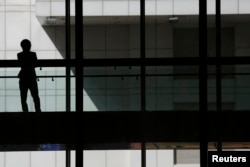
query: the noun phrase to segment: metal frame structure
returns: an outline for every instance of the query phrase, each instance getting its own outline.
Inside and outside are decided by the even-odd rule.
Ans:
[[[250,64],[250,57],[221,57],[221,9],[220,0],[216,0],[216,57],[207,57],[207,0],[200,0],[199,7],[199,57],[181,58],[146,58],[145,47],[145,0],[140,0],[140,39],[141,53],[140,58],[126,59],[83,59],[83,20],[82,1],[75,1],[75,12],[76,52],[76,59],[70,59],[70,51],[71,47],[70,42],[70,0],[66,0],[66,60],[38,60],[39,65],[43,67],[66,67],[66,113],[11,113],[0,113],[0,124],[3,124],[10,120],[15,123],[10,127],[15,132],[11,135],[7,135],[0,139],[0,143],[5,144],[15,144],[48,142],[55,143],[60,142],[67,145],[66,154],[66,161],[67,167],[70,167],[70,151],[72,144],[76,152],[76,167],[83,167],[83,151],[86,144],[117,142],[125,141],[128,142],[141,142],[141,166],[146,167],[146,142],[174,142],[187,141],[200,143],[200,161],[201,167],[207,167],[207,162],[208,142],[217,141],[218,150],[222,151],[222,141],[250,141],[250,135],[243,133],[248,129],[244,121],[237,125],[233,126],[226,124],[220,125],[220,123],[226,115],[229,120],[242,120],[240,116],[244,115],[244,119],[247,123],[248,112],[239,113],[229,112],[225,113],[221,112],[221,78],[222,74],[221,69],[221,65]],[[141,69],[139,74],[141,86],[141,112],[116,112],[94,113],[83,112],[83,80],[85,67],[102,67],[115,66],[137,66]],[[166,112],[146,112],[146,67],[151,66],[177,66],[179,65],[187,65],[199,67],[199,112],[184,112],[180,111]],[[207,87],[208,65],[216,65],[217,112],[209,113],[208,111],[207,96],[208,92]],[[14,129],[17,123],[24,124],[34,124],[38,130],[43,130],[42,123],[45,119],[50,129],[56,119],[61,128],[57,127],[49,130],[42,135],[35,132],[17,140],[13,140],[14,136],[20,135],[18,131],[21,127]],[[76,112],[70,112],[70,81],[71,77],[75,77],[76,81]],[[15,60],[0,60],[0,67],[18,67],[18,62]],[[183,138],[179,139],[179,134],[172,132],[171,138],[163,132],[170,130],[168,126],[178,128],[183,134]],[[88,125],[90,118],[101,123],[105,123],[106,129],[90,127]],[[106,121],[102,120],[120,120],[115,122],[120,131],[114,135],[114,127]],[[229,131],[235,128],[241,128],[235,136],[230,136]],[[185,127],[179,127],[175,122],[177,119],[187,124]],[[75,66],[76,72],[75,76],[70,76],[70,68]],[[174,118],[168,122],[164,121],[164,117]],[[222,129],[225,133],[220,133]],[[93,135],[93,131],[98,134]],[[4,134],[9,132],[3,131]],[[130,124],[126,124],[129,120]],[[117,75],[119,77],[124,75]],[[73,136],[73,138],[66,137]]]

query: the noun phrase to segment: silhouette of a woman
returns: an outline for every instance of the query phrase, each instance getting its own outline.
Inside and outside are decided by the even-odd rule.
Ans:
[[[23,112],[28,112],[27,97],[28,90],[30,90],[31,95],[32,95],[35,107],[35,111],[37,112],[41,112],[40,105],[40,100],[38,92],[38,87],[36,77],[37,79],[35,70],[37,59],[36,53],[30,51],[31,47],[31,42],[27,39],[25,39],[21,41],[21,46],[23,51],[17,54],[17,57],[21,67],[21,69],[18,75],[19,79],[19,84],[21,99],[21,103]]]

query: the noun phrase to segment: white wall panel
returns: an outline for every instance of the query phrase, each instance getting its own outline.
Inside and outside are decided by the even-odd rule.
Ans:
[[[6,49],[9,50],[16,50],[20,49],[20,44],[21,40],[26,39],[24,38],[30,39],[30,12],[6,12]]]
[[[30,5],[30,0],[21,0],[23,1],[17,0],[6,0],[6,5]]]
[[[56,166],[54,167],[65,167],[66,165],[66,156],[65,151],[56,151]]]
[[[65,102],[66,100],[66,96],[60,95],[61,96],[56,96],[56,111],[63,112],[67,111],[66,110],[66,106]],[[64,167],[63,165],[57,165],[57,167],[59,167],[63,166]],[[59,163],[57,164],[59,164],[63,163],[61,162]],[[62,91],[65,92],[65,90]]]
[[[66,58],[66,54],[64,50],[63,51],[61,50],[57,51],[55,51],[55,59],[65,59]],[[64,58],[64,56],[65,56],[65,57]]]
[[[6,90],[12,90],[16,91],[17,90],[19,91],[19,79],[17,78],[8,78],[5,80],[6,84]],[[19,71],[8,71],[7,75],[12,76],[17,76]],[[19,96],[19,92],[18,93]],[[15,94],[16,96],[16,93]]]
[[[31,49],[36,52],[38,60],[39,59],[55,59],[56,57],[56,51],[43,51],[37,50],[34,48],[35,49]]]
[[[190,14],[198,14],[199,12],[199,5],[198,0],[174,0],[174,14],[185,14],[183,15]]]
[[[117,1],[111,0],[105,0],[103,3],[103,14],[106,15],[128,15],[128,1],[126,0],[121,0]]]
[[[5,153],[4,152],[0,152],[0,167],[5,167]],[[0,95],[0,99],[1,101],[1,97]],[[0,110],[1,112],[1,108],[0,106]]]
[[[0,6],[0,12],[5,12],[6,10],[5,11],[5,6]]]
[[[130,167],[141,167],[141,151],[139,150],[131,150],[130,153]]]
[[[55,28],[51,27],[50,28],[46,28],[46,33],[45,30],[38,21],[35,15],[32,15],[31,20],[31,39],[32,45],[34,50],[44,50],[48,51],[50,50],[54,50],[56,49],[54,44],[53,41],[55,41]],[[44,57],[47,58],[51,58],[49,57]]]
[[[55,152],[53,151],[35,151],[37,152],[32,152],[31,155],[31,163],[30,167],[55,167]]]
[[[5,59],[5,51],[0,51],[0,59]]]
[[[237,14],[238,12],[239,3],[238,5],[239,0],[221,0],[221,13],[224,14]]]
[[[30,7],[30,11],[34,13],[36,12],[36,7],[37,6],[33,5],[31,6]]]
[[[147,150],[146,153],[146,161],[147,167],[158,167],[157,164],[157,150]]]
[[[38,0],[30,0],[31,4],[32,5],[36,5],[36,1]]]
[[[215,0],[207,0],[207,13],[210,14],[215,14]]]
[[[41,107],[42,105],[43,109],[40,109],[44,112],[47,112],[45,111],[52,112],[56,112],[56,98],[55,93],[53,93],[54,95],[55,96],[51,95],[47,95],[50,93],[46,93],[45,102],[46,103],[41,103]]]
[[[31,6],[26,5],[28,6],[22,6],[14,5],[16,6],[12,5],[10,6],[6,6],[6,12],[29,12],[31,8],[29,7]]]
[[[140,1],[138,0],[129,0],[129,15],[139,15],[140,13]]]
[[[61,77],[63,78],[57,78],[55,79],[56,85],[57,90],[59,91],[63,90],[65,92],[59,94],[65,95],[65,93],[66,83],[65,78]],[[65,75],[65,70],[62,70],[61,73],[57,72],[57,75]]]
[[[90,0],[86,0],[88,1],[83,1],[83,15],[86,16],[101,16],[103,13],[103,1],[99,0],[92,1]]]
[[[105,151],[96,151],[92,150],[94,151],[84,151],[84,166],[89,167],[106,167],[107,161],[106,156],[107,152]]]
[[[107,0],[104,1],[98,0],[93,1],[87,0],[83,2],[83,14],[86,16],[100,16],[104,15],[108,16],[123,15],[140,15],[140,0],[119,0],[121,1]],[[174,15],[172,14],[178,15],[182,14],[186,15],[191,14],[198,14],[198,0],[146,0],[146,15],[156,15],[154,14],[163,15]],[[227,14],[235,14],[239,12],[245,14],[250,12],[250,2],[247,0],[222,0],[222,13]],[[64,2],[53,1],[52,4],[52,15],[64,16],[65,14],[64,6]],[[48,12],[48,7],[49,1],[37,1],[37,15],[42,16]],[[208,14],[215,14],[215,0],[207,0],[207,8]],[[22,1],[15,0],[11,0],[6,2],[10,5],[20,5]],[[30,0],[25,0],[24,5],[28,5],[30,4],[35,5],[34,0],[28,1]],[[74,16],[74,2],[71,2],[71,15]],[[0,5],[4,4],[4,0],[0,0]],[[41,9],[45,6],[44,11]],[[44,4],[47,3],[47,5]]]
[[[122,151],[118,150],[116,151],[107,151],[107,167],[130,167],[130,156],[129,151]]]
[[[52,2],[51,4],[52,8],[51,15],[54,16],[65,16],[65,4],[62,0],[62,2]]]
[[[6,106],[4,107],[6,107],[4,112],[21,112],[22,109],[21,108],[20,95],[15,95],[17,96],[12,95],[8,95],[6,94],[5,98],[5,102]],[[10,167],[14,166],[13,167],[15,166],[11,164],[9,167]],[[15,158],[18,159],[17,157],[13,157],[14,160]],[[24,167],[26,166],[24,165],[20,165]],[[21,162],[25,164],[27,163],[23,162]]]
[[[41,16],[50,16],[50,10],[51,6],[49,2],[36,2],[36,15]]]
[[[159,150],[158,153],[157,157],[158,165],[157,167],[173,167],[174,165],[173,166],[174,162],[174,154],[173,150]]]
[[[0,5],[5,5],[5,0],[0,0]]]
[[[46,78],[45,81],[46,79],[46,83],[47,95],[51,95],[53,96],[55,95],[56,83],[51,79],[53,78]],[[49,69],[46,73],[46,75],[50,75],[51,76],[55,75],[55,68],[53,68]]]
[[[6,107],[5,103],[6,105],[6,100],[5,95],[1,95],[0,94],[0,99],[2,104],[3,104],[5,105],[1,105],[0,108],[0,112],[6,112]],[[1,94],[1,90],[0,93]],[[5,167],[5,166],[4,165],[4,167]]]
[[[17,60],[17,53],[22,51],[21,46],[20,49],[15,51],[6,51],[6,55],[5,59],[8,60]]]
[[[70,166],[73,167],[75,166],[75,151],[70,151],[71,156],[70,159]]]
[[[145,15],[156,15],[156,0],[146,0],[145,3]]]
[[[5,13],[4,12],[0,12],[0,37],[1,35],[0,42],[0,50],[5,50]],[[1,54],[0,57],[1,60],[3,58]]]
[[[248,0],[239,0],[239,13],[242,14],[249,14],[250,12],[250,1]]]
[[[29,162],[30,154],[29,152],[7,152],[5,153],[6,157],[5,167],[29,167],[30,165],[30,160]]]
[[[157,12],[156,10],[157,14],[158,15],[172,15],[173,13],[173,0],[156,0],[156,6]]]

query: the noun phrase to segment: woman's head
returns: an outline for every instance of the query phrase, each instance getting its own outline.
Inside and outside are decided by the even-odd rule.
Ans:
[[[23,39],[25,40],[22,40],[20,44],[24,52],[25,51],[30,51],[31,47],[31,42],[27,39]]]

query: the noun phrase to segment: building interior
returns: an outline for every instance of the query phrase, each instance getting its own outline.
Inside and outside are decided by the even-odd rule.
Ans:
[[[83,167],[207,167],[209,151],[249,151],[250,147],[249,121],[250,99],[250,21],[250,3],[246,0],[84,0],[0,0],[0,127],[2,127],[0,141],[0,167]],[[21,39],[29,39],[32,44],[30,49],[38,54],[36,73],[42,112],[35,112],[33,97],[28,93],[29,112],[22,112],[18,74],[20,67],[16,54],[21,51],[20,43]]]

